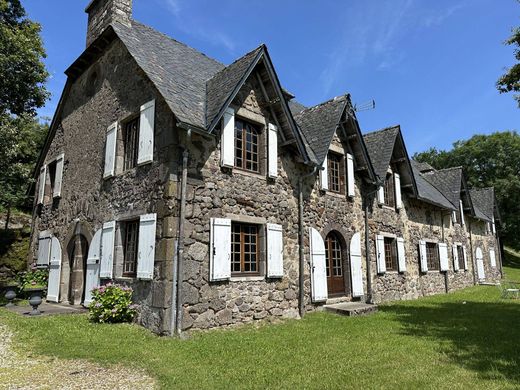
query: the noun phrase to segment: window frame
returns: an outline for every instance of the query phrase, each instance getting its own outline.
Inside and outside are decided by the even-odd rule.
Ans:
[[[137,275],[138,251],[139,249],[139,241],[140,219],[131,219],[131,220],[120,221],[120,227],[122,231],[122,277],[128,277],[135,278]],[[131,259],[129,259],[129,244],[133,244]],[[132,243],[129,243],[129,236],[130,232],[134,235]],[[133,228],[131,232],[129,228],[131,225]],[[127,266],[134,269],[127,270]]]
[[[385,181],[383,185],[384,199],[383,205],[387,207],[395,209],[396,207],[396,203],[395,196],[396,198],[395,189],[395,185],[394,174],[389,172],[386,176]]]
[[[345,156],[339,153],[329,151],[327,155],[327,159],[328,191],[338,194],[345,194]]]
[[[464,250],[462,245],[456,245],[457,249],[458,261],[459,270],[463,270],[466,271],[466,269],[464,259]]]
[[[437,242],[431,242],[427,241],[425,242],[426,246],[426,259],[428,270],[429,271],[440,271],[441,267],[440,266],[440,262],[439,247]]]
[[[397,249],[397,237],[384,236],[383,238],[384,240],[385,260],[386,272],[399,272],[398,250]]]
[[[135,168],[138,166],[139,148],[140,126],[140,114],[135,114],[126,119],[121,123],[122,157],[122,172],[125,172]],[[128,128],[135,123],[135,127],[132,131],[134,137],[131,141],[133,148],[127,148],[130,142],[128,139]],[[129,151],[130,149],[132,156],[129,156],[130,152]],[[117,143],[117,137],[116,140]]]
[[[234,136],[234,141],[233,145],[234,151],[234,168],[239,170],[256,174],[261,174],[263,168],[261,163],[262,161],[261,155],[262,137],[263,132],[259,125],[250,121],[235,117]],[[251,155],[252,159],[247,158],[248,151],[247,147],[248,143],[247,136],[247,130],[253,129],[250,144],[256,147],[256,152],[253,152],[253,147],[251,147]],[[241,135],[241,144],[238,148],[239,131]],[[247,168],[248,162],[251,164],[251,168]],[[241,164],[237,164],[237,160],[241,160]],[[256,137],[256,144],[253,140],[253,137]],[[256,165],[256,169],[252,169],[254,165]],[[239,124],[242,124],[241,128],[238,127]],[[240,151],[240,156],[238,156],[238,151]],[[256,155],[256,160],[252,158]]]
[[[257,276],[261,276],[260,245],[261,247],[260,238],[261,229],[262,225],[251,223],[232,221],[231,224],[231,259],[230,257],[231,265],[231,277]],[[247,244],[245,240],[246,234],[251,237],[255,237],[255,251],[245,251],[246,244],[252,245],[250,240]],[[238,263],[234,260],[237,253],[239,258],[240,270],[236,271],[233,266]],[[246,263],[249,263],[251,269],[251,264],[255,264],[255,271],[245,271]],[[246,262],[246,254],[253,255],[255,256],[255,261]],[[255,231],[252,235],[251,232],[245,232],[245,228],[250,229],[254,227]],[[239,244],[239,251],[235,251],[235,245]],[[239,241],[235,241],[236,234],[239,234]],[[239,227],[239,232],[234,231]]]

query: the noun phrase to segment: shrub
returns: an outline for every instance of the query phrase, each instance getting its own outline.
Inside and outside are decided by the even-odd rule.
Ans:
[[[16,279],[19,286],[20,291],[22,291],[26,288],[29,288],[33,286],[47,286],[48,278],[48,269],[38,269],[34,263],[31,267],[31,270],[19,273],[17,275]]]
[[[110,323],[131,322],[136,314],[137,305],[132,304],[131,298],[132,298],[132,288],[111,283],[91,290],[93,298],[89,306],[89,317],[91,321],[101,323]]]

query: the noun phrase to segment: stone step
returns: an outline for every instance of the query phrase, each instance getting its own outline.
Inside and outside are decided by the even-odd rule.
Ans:
[[[344,315],[348,316],[352,316],[367,315],[377,312],[377,305],[372,304],[368,304],[360,302],[344,302],[340,303],[327,305],[323,306],[325,310]]]

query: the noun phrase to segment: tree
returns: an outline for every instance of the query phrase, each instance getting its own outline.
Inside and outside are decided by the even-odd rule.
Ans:
[[[0,206],[6,209],[8,214],[5,227],[7,229],[9,222],[9,215],[12,207],[20,207],[24,203],[28,186],[31,182],[32,178],[32,172],[39,155],[39,152],[43,146],[48,129],[48,123],[41,123],[31,115],[26,115],[18,117],[4,116],[0,118],[0,138],[2,141],[0,144],[0,176]]]
[[[512,30],[512,34],[510,38],[505,42],[508,45],[513,45],[517,47],[514,50],[514,55],[517,61],[519,62],[508,69],[506,74],[505,74],[498,80],[497,84],[497,88],[500,93],[515,92],[520,92],[520,26]],[[520,108],[520,95],[514,95],[515,101],[516,99]]]
[[[29,113],[34,114],[36,108],[42,107],[49,96],[44,84],[47,78],[48,74],[42,61],[46,55],[40,35],[41,25],[26,18],[26,13],[19,0],[0,0],[0,115],[21,115]]]
[[[447,151],[432,149],[422,153],[417,153],[412,157],[418,161],[430,163],[435,169],[442,169],[457,166],[463,166],[467,181],[470,187],[481,188],[494,186],[503,224],[502,233],[505,243],[520,249],[520,237],[517,233],[520,229],[520,135],[513,131],[505,132],[498,132],[488,135],[476,135],[469,139],[455,142],[452,149]]]

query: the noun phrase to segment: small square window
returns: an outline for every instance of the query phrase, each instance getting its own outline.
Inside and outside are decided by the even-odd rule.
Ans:
[[[232,274],[237,275],[246,274],[253,275],[257,275],[260,273],[259,266],[259,230],[258,225],[238,223],[232,223],[231,257],[231,264]]]

